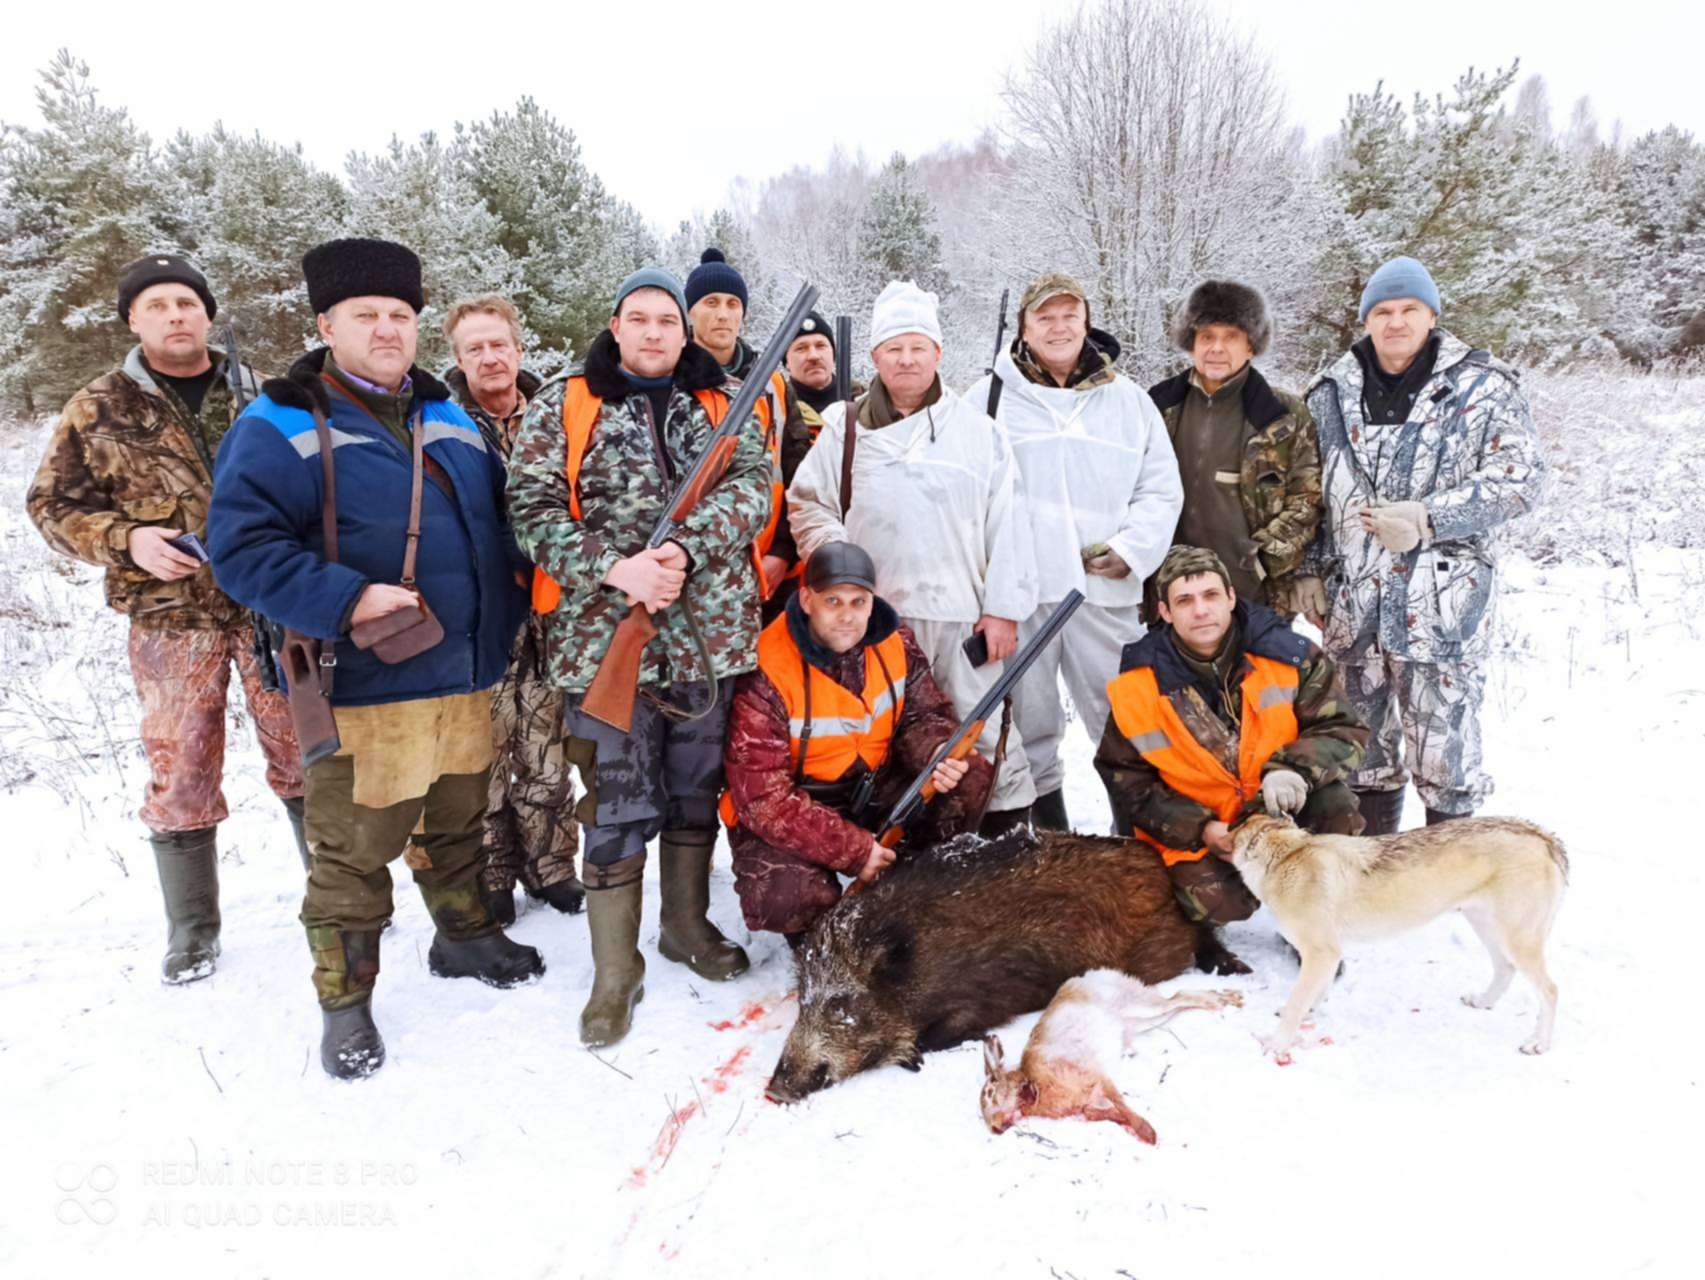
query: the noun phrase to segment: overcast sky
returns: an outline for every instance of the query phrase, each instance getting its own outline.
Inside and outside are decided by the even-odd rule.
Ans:
[[[199,133],[216,121],[302,146],[322,166],[340,170],[344,155],[486,115],[529,93],[577,132],[588,161],[610,189],[662,224],[721,203],[731,177],[761,178],[798,164],[820,165],[835,141],[879,159],[896,149],[915,155],[947,142],[967,141],[998,120],[1000,81],[1044,24],[1073,12],[1075,0],[1008,5],[979,0],[756,0],[737,6],[650,0],[330,6],[217,3],[186,8],[102,3],[30,4],[9,15],[0,49],[0,121],[34,124],[36,72],[64,45],[89,64],[98,90],[159,140],[181,127]],[[1444,91],[1468,65],[1491,67],[1521,56],[1524,71],[1544,74],[1559,124],[1582,94],[1590,96],[1605,127],[1618,118],[1633,133],[1672,123],[1705,135],[1705,92],[1699,88],[1699,50],[1705,46],[1705,5],[1668,0],[1529,4],[1447,0],[1402,5],[1290,0],[1203,0],[1256,34],[1276,64],[1292,118],[1314,137],[1333,132],[1347,96],[1380,81],[1403,96]]]

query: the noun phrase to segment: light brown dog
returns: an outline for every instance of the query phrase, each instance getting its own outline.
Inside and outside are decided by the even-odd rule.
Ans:
[[[1384,937],[1425,924],[1452,909],[1460,909],[1489,951],[1493,966],[1492,984],[1482,993],[1462,997],[1470,1007],[1489,1009],[1504,994],[1517,968],[1535,985],[1542,1001],[1534,1035],[1520,1046],[1523,1053],[1540,1054],[1551,1046],[1558,990],[1546,971],[1544,947],[1567,880],[1567,858],[1560,840],[1534,824],[1510,818],[1459,819],[1390,836],[1362,837],[1311,834],[1286,819],[1255,815],[1232,831],[1232,863],[1301,956],[1301,972],[1274,1035],[1261,1041],[1268,1051],[1283,1056],[1294,1042],[1302,1022],[1331,981],[1346,942]]]

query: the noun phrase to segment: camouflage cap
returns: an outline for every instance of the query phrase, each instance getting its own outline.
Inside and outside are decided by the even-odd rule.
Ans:
[[[1219,556],[1210,549],[1180,544],[1172,547],[1164,559],[1156,575],[1156,589],[1159,600],[1166,602],[1170,585],[1178,580],[1207,573],[1217,574],[1226,586],[1231,587],[1229,574]]]
[[[1020,299],[1020,314],[1026,312],[1057,296],[1069,296],[1074,297],[1088,305],[1087,295],[1081,284],[1070,275],[1062,272],[1054,272],[1040,275],[1028,285]]]

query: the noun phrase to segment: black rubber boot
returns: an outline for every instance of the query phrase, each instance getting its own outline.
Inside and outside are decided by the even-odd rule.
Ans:
[[[675,833],[665,832],[660,839],[660,929],[658,950],[666,959],[687,965],[697,976],[714,981],[727,981],[747,971],[750,963],[746,952],[708,920],[710,863],[714,845],[714,833],[685,831]]]
[[[1019,808],[986,812],[978,831],[979,835],[986,839],[993,839],[1009,832],[1026,828],[1031,824],[1031,806]]]
[[[594,984],[580,1018],[579,1033],[582,1044],[600,1048],[621,1041],[630,1029],[635,1005],[643,998],[644,958],[638,950],[645,856],[643,851],[603,868],[588,863],[583,869],[587,893],[587,916],[594,963]]]
[[[1459,814],[1442,812],[1429,807],[1425,809],[1425,823],[1428,827],[1442,823],[1472,817],[1474,812]]]
[[[525,890],[529,898],[544,902],[559,912],[566,914],[577,914],[583,909],[585,901],[585,889],[579,877],[571,877],[536,890],[528,886]]]
[[[472,977],[493,987],[508,988],[528,982],[542,974],[545,968],[542,958],[536,948],[516,943],[499,931],[467,939],[452,939],[440,932],[436,933],[428,954],[430,973],[441,978]]]
[[[346,1080],[362,1079],[375,1073],[385,1062],[385,1046],[371,1015],[371,996],[355,1004],[335,1009],[322,1009],[323,1019],[321,1055],[323,1069],[335,1079]]]
[[[1405,787],[1379,791],[1356,791],[1358,805],[1365,824],[1362,834],[1366,836],[1392,835],[1398,832],[1404,807]]]
[[[284,798],[282,802],[285,808],[304,871],[311,871],[311,855],[305,834],[305,797],[300,797]]]
[[[1195,960],[1196,967],[1200,972],[1224,976],[1248,974],[1253,972],[1250,967],[1226,947],[1219,929],[1212,925],[1204,922],[1197,925],[1197,940]]]
[[[1072,829],[1064,801],[1062,788],[1037,797],[1031,809],[1031,821],[1037,831],[1051,831],[1068,832]]]
[[[516,918],[515,902],[512,888],[498,889],[481,886],[480,898],[492,920],[501,926],[513,925]]]
[[[193,982],[213,974],[219,954],[221,919],[218,900],[216,827],[188,831],[151,834],[150,839],[158,870],[169,929],[166,951],[161,966],[162,981],[173,986]]]

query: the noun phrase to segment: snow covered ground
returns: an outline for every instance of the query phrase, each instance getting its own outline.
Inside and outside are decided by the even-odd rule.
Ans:
[[[1,453],[0,652],[7,674],[0,710],[0,829],[11,833],[0,902],[0,1270],[7,1276],[964,1276],[1662,1276],[1698,1273],[1693,1203],[1701,1114],[1691,913],[1701,897],[1701,838],[1686,826],[1705,713],[1705,554],[1651,549],[1623,568],[1516,568],[1508,575],[1486,748],[1500,787],[1488,810],[1540,820],[1567,840],[1574,874],[1551,949],[1562,998],[1554,1052],[1536,1060],[1517,1053],[1536,1007],[1521,979],[1495,1012],[1468,1010],[1457,997],[1484,984],[1488,962],[1464,920],[1449,918],[1386,946],[1355,952],[1291,1067],[1278,1067],[1256,1047],[1295,976],[1264,913],[1229,933],[1255,976],[1169,983],[1241,987],[1245,1008],[1182,1016],[1120,1064],[1115,1078],[1160,1134],[1152,1149],[1111,1126],[1041,1120],[994,1138],[977,1117],[982,1055],[975,1045],[929,1057],[921,1075],[886,1068],[784,1110],[760,1095],[793,1015],[787,949],[773,937],[751,939],[753,971],[729,986],[710,986],[656,956],[654,896],[642,940],[651,969],[633,1034],[600,1060],[577,1045],[576,1018],[591,979],[585,920],[531,909],[513,932],[546,955],[545,979],[513,993],[431,978],[424,962],[431,926],[402,869],[375,1008],[390,1051],[384,1071],[358,1086],[328,1082],[315,1055],[319,1022],[298,914],[302,875],[244,724],[234,727],[222,854],[225,953],[212,980],[171,990],[156,979],[164,930],[152,860],[132,814],[144,776],[118,620],[100,609],[96,575],[50,558],[18,511],[32,441]],[[1080,825],[1100,826],[1105,809],[1084,736],[1074,738],[1070,806]],[[744,939],[724,860],[715,878],[713,915]],[[1035,1021],[1029,1016],[1002,1030],[1012,1057]]]

